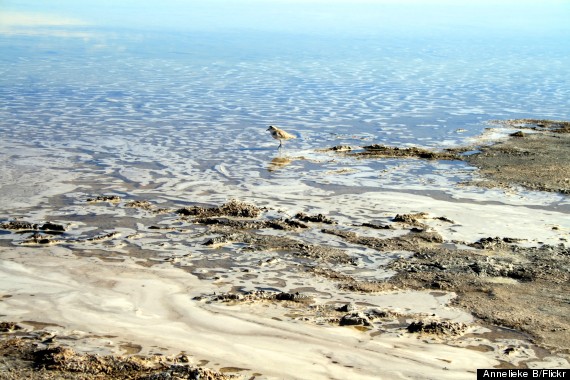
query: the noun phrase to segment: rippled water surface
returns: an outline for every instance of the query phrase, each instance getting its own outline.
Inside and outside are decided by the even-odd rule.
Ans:
[[[230,185],[208,187],[207,193],[219,193],[221,198],[254,192],[262,187],[289,184],[370,186],[380,188],[417,188],[436,183],[439,191],[471,174],[470,169],[451,163],[351,161],[316,150],[342,144],[357,146],[379,143],[440,148],[456,145],[483,131],[488,120],[526,117],[568,119],[570,92],[570,63],[568,30],[560,21],[569,9],[564,2],[548,1],[539,6],[524,2],[456,6],[445,2],[318,2],[258,1],[166,2],[81,3],[48,1],[35,5],[16,0],[0,3],[0,128],[3,147],[39,148],[41,152],[22,157],[23,163],[65,168],[81,174],[79,180],[110,190],[119,184],[129,190],[173,196],[201,184]],[[265,130],[270,123],[283,127],[298,136],[280,151]]]

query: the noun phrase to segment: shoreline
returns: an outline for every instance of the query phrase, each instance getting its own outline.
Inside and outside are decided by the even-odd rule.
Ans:
[[[1,272],[0,319],[23,328],[0,333],[4,353],[13,352],[16,345],[33,342],[40,348],[68,347],[86,355],[147,356],[164,358],[168,366],[177,365],[180,355],[187,355],[187,372],[203,366],[215,369],[207,375],[219,380],[231,374],[247,378],[328,378],[333,375],[355,378],[396,377],[471,378],[476,368],[568,367],[570,324],[564,297],[569,291],[570,268],[568,212],[550,208],[442,200],[416,194],[385,191],[356,194],[328,194],[320,205],[285,194],[280,204],[232,201],[215,205],[177,205],[102,195],[89,199],[77,198],[70,208],[86,215],[74,221],[70,212],[46,211],[69,223],[47,225],[40,219],[27,218],[28,225],[3,223]],[[21,355],[0,364],[13,371],[10,379],[36,372],[29,349],[22,349]],[[512,154],[521,150],[504,144],[532,141],[533,145],[553,131],[538,131],[531,139],[515,137],[483,149]],[[67,352],[59,370],[70,378],[84,375],[73,370],[73,363],[90,361]],[[379,213],[373,208],[352,212],[356,203],[382,205]],[[149,377],[152,369],[140,368],[133,378]],[[510,332],[492,326],[497,325],[519,330]],[[533,168],[522,175],[532,176]]]

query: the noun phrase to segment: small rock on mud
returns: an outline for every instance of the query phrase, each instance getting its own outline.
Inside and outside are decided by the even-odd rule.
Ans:
[[[235,200],[231,200],[230,202],[226,203],[221,206],[208,208],[197,206],[188,207],[176,210],[178,211],[175,212],[183,216],[194,216],[203,218],[221,216],[226,216],[250,218],[254,218],[258,217],[262,210],[256,206]]]
[[[299,211],[294,217],[304,222],[324,223],[327,224],[338,224],[335,221],[327,217],[322,214],[312,215],[308,215],[304,213],[300,212]]]
[[[121,201],[121,197],[115,195],[111,195],[109,196],[97,196],[93,198],[88,198],[87,201],[88,202],[94,203],[99,202],[104,202],[117,203]]]
[[[462,335],[466,331],[467,327],[465,324],[456,322],[446,321],[437,321],[434,320],[430,321],[414,321],[407,327],[407,331],[411,333],[416,333],[437,335],[444,336],[453,336]]]
[[[364,313],[360,312],[353,312],[351,313],[346,315],[342,317],[339,323],[340,326],[371,326],[372,324],[369,318]]]

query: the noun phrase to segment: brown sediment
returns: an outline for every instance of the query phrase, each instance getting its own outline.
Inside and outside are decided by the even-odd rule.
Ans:
[[[447,321],[443,321],[430,319],[426,319],[424,320],[414,321],[407,327],[407,331],[411,333],[424,334],[436,335],[443,336],[456,336],[464,334],[467,329],[467,325],[463,323]]]
[[[416,147],[402,148],[377,144],[364,146],[360,149],[356,149],[349,146],[335,146],[326,150],[342,153],[348,156],[363,158],[420,158],[428,160],[456,160],[460,158],[457,153],[453,151],[447,151],[437,152],[432,150]]]
[[[231,225],[230,229],[220,230],[217,236],[205,243],[209,245],[237,242],[246,243],[251,250],[284,251],[316,260],[306,269],[314,274],[337,282],[340,289],[356,292],[380,292],[398,289],[434,289],[454,292],[458,295],[453,304],[468,310],[485,323],[500,325],[528,333],[539,343],[546,347],[563,351],[568,349],[567,342],[570,338],[570,318],[566,312],[568,300],[564,295],[570,290],[567,285],[570,280],[570,250],[563,245],[526,248],[519,245],[522,240],[505,237],[490,237],[471,242],[452,242],[472,249],[449,249],[441,235],[429,229],[424,222],[430,218],[428,214],[420,212],[413,214],[397,214],[392,221],[410,229],[408,233],[397,237],[386,238],[361,236],[354,232],[341,229],[322,229],[321,233],[337,236],[352,244],[362,245],[383,252],[403,251],[410,252],[410,256],[394,260],[388,267],[397,273],[385,281],[367,281],[357,280],[351,276],[323,266],[318,263],[351,263],[350,257],[341,250],[320,245],[313,246],[288,237],[265,236],[246,229],[269,227],[263,223],[254,225]],[[356,312],[340,315],[329,315],[328,321],[345,325],[369,326],[368,319]],[[215,295],[214,300],[228,302],[240,302],[253,299],[251,294]],[[460,326],[445,325],[448,322],[438,322],[433,326],[426,322],[422,332],[426,333],[431,329],[448,328],[452,331],[464,331]],[[269,296],[263,292],[263,299],[277,299],[275,295]],[[432,218],[451,223],[446,217]]]
[[[566,349],[570,336],[570,318],[567,311],[570,276],[570,250],[562,245],[527,248],[519,246],[520,240],[507,237],[490,237],[471,242],[446,242],[441,235],[429,228],[426,223],[431,219],[452,222],[446,217],[431,217],[426,213],[396,214],[388,228],[408,230],[405,234],[395,237],[377,237],[363,236],[329,223],[331,219],[323,215],[309,216],[299,213],[297,220],[287,218],[268,220],[257,206],[233,202],[229,205],[200,209],[196,215],[223,214],[217,217],[195,217],[192,222],[208,227],[208,238],[201,243],[212,248],[238,242],[244,245],[243,252],[270,252],[285,253],[304,260],[300,263],[304,270],[337,282],[339,289],[354,292],[379,292],[400,289],[432,289],[456,292],[458,296],[454,302],[487,323],[496,324],[527,332],[545,346]],[[319,233],[335,236],[351,244],[361,245],[382,252],[409,252],[408,256],[397,259],[387,266],[397,274],[386,280],[358,280],[348,274],[326,267],[331,264],[357,265],[357,260],[342,249],[322,244],[313,244],[288,236],[264,235],[264,229],[281,229],[287,233],[309,227],[299,221],[306,218],[307,222],[330,224]],[[117,233],[109,233],[90,238],[79,238],[74,241],[94,241],[116,239]],[[471,247],[471,249],[448,248],[449,243]],[[232,219],[231,215],[255,215],[258,217]],[[288,301],[296,301],[294,294]]]
[[[10,221],[0,224],[0,229],[23,231],[29,230],[38,231],[38,230],[50,232],[65,232],[66,227],[62,225],[50,222],[43,223],[42,225],[25,221],[16,220],[14,221]]]
[[[313,302],[313,298],[298,292],[293,293],[285,292],[273,292],[261,290],[255,290],[257,291],[245,292],[234,292],[218,294],[205,295],[196,297],[195,300],[199,301],[214,302],[221,302],[238,303],[268,301],[275,301],[273,302],[285,301],[309,303]]]
[[[570,250],[563,245],[528,248],[520,246],[520,240],[507,237],[489,237],[470,242],[446,242],[441,235],[429,228],[427,224],[430,219],[452,222],[444,216],[432,217],[425,213],[398,214],[392,218],[389,228],[408,231],[398,237],[379,237],[363,236],[340,225],[327,223],[332,219],[321,215],[307,217],[308,223],[325,223],[327,228],[319,229],[321,234],[335,236],[349,243],[368,247],[381,253],[404,252],[410,253],[391,262],[387,267],[396,274],[387,280],[358,280],[334,266],[338,264],[358,265],[358,261],[344,250],[324,244],[310,244],[302,239],[290,237],[289,233],[310,227],[297,220],[284,218],[272,220],[261,214],[262,209],[254,205],[232,202],[229,206],[225,205],[204,209],[196,214],[225,213],[217,217],[197,217],[190,220],[207,228],[206,240],[201,244],[214,248],[232,243],[241,243],[243,252],[269,252],[284,253],[299,259],[300,269],[336,282],[339,288],[345,291],[364,293],[389,291],[399,289],[430,289],[455,292],[458,296],[453,303],[468,310],[486,323],[495,324],[527,332],[546,347],[567,350],[570,339],[570,318],[568,313],[570,272]],[[295,302],[303,298],[302,294],[282,292],[280,296],[266,294],[262,297]],[[217,295],[215,300],[240,301],[253,297],[253,295]],[[82,238],[75,241],[115,240],[117,233],[109,233],[90,238]],[[278,228],[284,231],[285,236],[265,235],[262,230]],[[339,323],[346,314],[329,317]],[[449,244],[470,247],[470,249],[449,248]],[[258,218],[245,218],[235,215],[256,215]],[[350,324],[351,316],[342,323]],[[365,320],[356,315],[354,321]]]
[[[202,244],[209,246],[218,246],[226,244],[239,242],[247,245],[248,249],[254,251],[278,251],[289,252],[298,257],[329,262],[349,264],[354,264],[354,259],[347,254],[344,250],[319,245],[309,244],[288,237],[263,235],[250,231],[244,231],[237,229],[227,229],[219,232],[217,236],[209,239]]]
[[[121,201],[121,197],[114,195],[99,195],[101,196],[96,196],[92,198],[88,198],[86,201],[90,203],[105,202],[114,203],[112,204],[118,203]]]
[[[516,128],[529,129],[537,131],[545,131],[557,133],[570,133],[570,121],[553,120],[545,119],[511,119],[509,120],[495,120],[491,121],[492,124],[501,125],[509,127]]]
[[[86,380],[105,379],[115,380],[124,379],[167,379],[171,378],[225,380],[235,378],[230,375],[208,369],[187,364],[188,358],[183,354],[170,357],[160,356],[129,356],[82,354],[62,345],[46,345],[39,340],[29,336],[21,337],[10,335],[0,335],[0,351],[2,358],[0,365],[0,378],[8,380],[31,379],[53,380],[58,379]]]
[[[522,137],[512,137],[507,140],[493,145],[480,148],[480,153],[462,157],[465,161],[477,167],[481,175],[490,181],[490,183],[482,183],[483,186],[504,187],[518,185],[533,190],[556,192],[570,195],[570,134],[558,132],[525,133]]]
[[[457,153],[450,151],[434,151],[417,147],[411,147],[405,148],[393,147],[375,144],[376,145],[363,146],[364,151],[355,153],[353,154],[357,156],[368,157],[381,157],[398,158],[415,157],[430,160],[454,160],[458,158]]]
[[[226,216],[250,218],[254,218],[260,215],[261,209],[256,206],[235,200],[231,200],[231,201],[220,206],[214,207],[207,207],[193,206],[179,209],[175,212],[182,216],[190,216],[203,218],[221,216]]]
[[[328,150],[359,158],[414,158],[430,160],[453,160],[464,161],[478,168],[485,181],[471,181],[464,184],[474,185],[487,188],[496,187],[504,188],[514,186],[521,186],[528,189],[570,194],[570,122],[565,121],[530,119],[518,119],[514,120],[494,121],[490,123],[503,127],[514,128],[532,131],[528,134],[520,130],[511,134],[507,140],[490,145],[484,145],[447,149],[443,151],[437,151],[416,147],[403,148],[380,145],[363,146],[360,150],[345,146],[329,148]],[[478,151],[473,154],[462,154],[468,151]]]
[[[459,155],[453,151],[443,151],[439,152],[427,149],[415,147],[402,148],[383,145],[375,144],[374,145],[364,146],[360,151],[348,146],[338,146],[330,148],[328,150],[342,153],[348,156],[363,158],[418,158],[430,160],[455,160],[459,159]]]
[[[304,222],[324,223],[327,224],[335,224],[338,223],[330,218],[329,218],[322,214],[312,215],[308,215],[304,213],[300,212],[299,211],[294,217]]]
[[[350,242],[382,251],[401,249],[415,253],[409,257],[395,260],[388,267],[397,273],[386,281],[371,282],[357,281],[348,276],[329,270],[315,269],[313,273],[337,280],[342,289],[365,292],[375,292],[393,289],[435,289],[455,292],[457,296],[453,303],[471,312],[475,316],[488,323],[507,327],[528,333],[535,338],[536,342],[550,348],[570,353],[570,315],[568,311],[570,288],[570,249],[563,245],[528,248],[521,247],[510,238],[490,238],[471,243],[462,243],[479,249],[473,250],[448,249],[442,246],[440,239],[432,239],[411,233],[397,238],[382,239],[361,237],[353,233],[325,231],[344,238]]]
[[[150,202],[146,200],[133,200],[135,201],[130,201],[125,204],[125,207],[141,209],[147,211],[157,214],[161,214],[168,213],[172,212],[173,210],[166,208],[161,208],[157,207],[153,204]]]
[[[214,226],[212,225],[222,226],[239,229],[258,229],[269,228],[279,230],[288,230],[309,228],[308,226],[298,221],[287,218],[282,219],[258,221],[259,220],[240,220],[217,217],[212,217],[208,218],[195,219],[195,223],[200,224]]]
[[[89,242],[98,242],[113,239],[121,234],[117,232],[112,232],[99,235],[88,238],[80,239],[81,238],[71,239],[55,239],[48,235],[42,234],[38,232],[34,232],[33,234],[27,237],[19,245],[25,245],[32,246],[37,245],[41,246],[45,245],[66,244],[75,244]]]

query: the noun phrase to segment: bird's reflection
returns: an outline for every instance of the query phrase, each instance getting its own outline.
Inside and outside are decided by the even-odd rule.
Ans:
[[[270,172],[272,172],[282,168],[288,165],[293,162],[293,158],[288,157],[279,155],[275,157],[269,162],[267,170]]]

